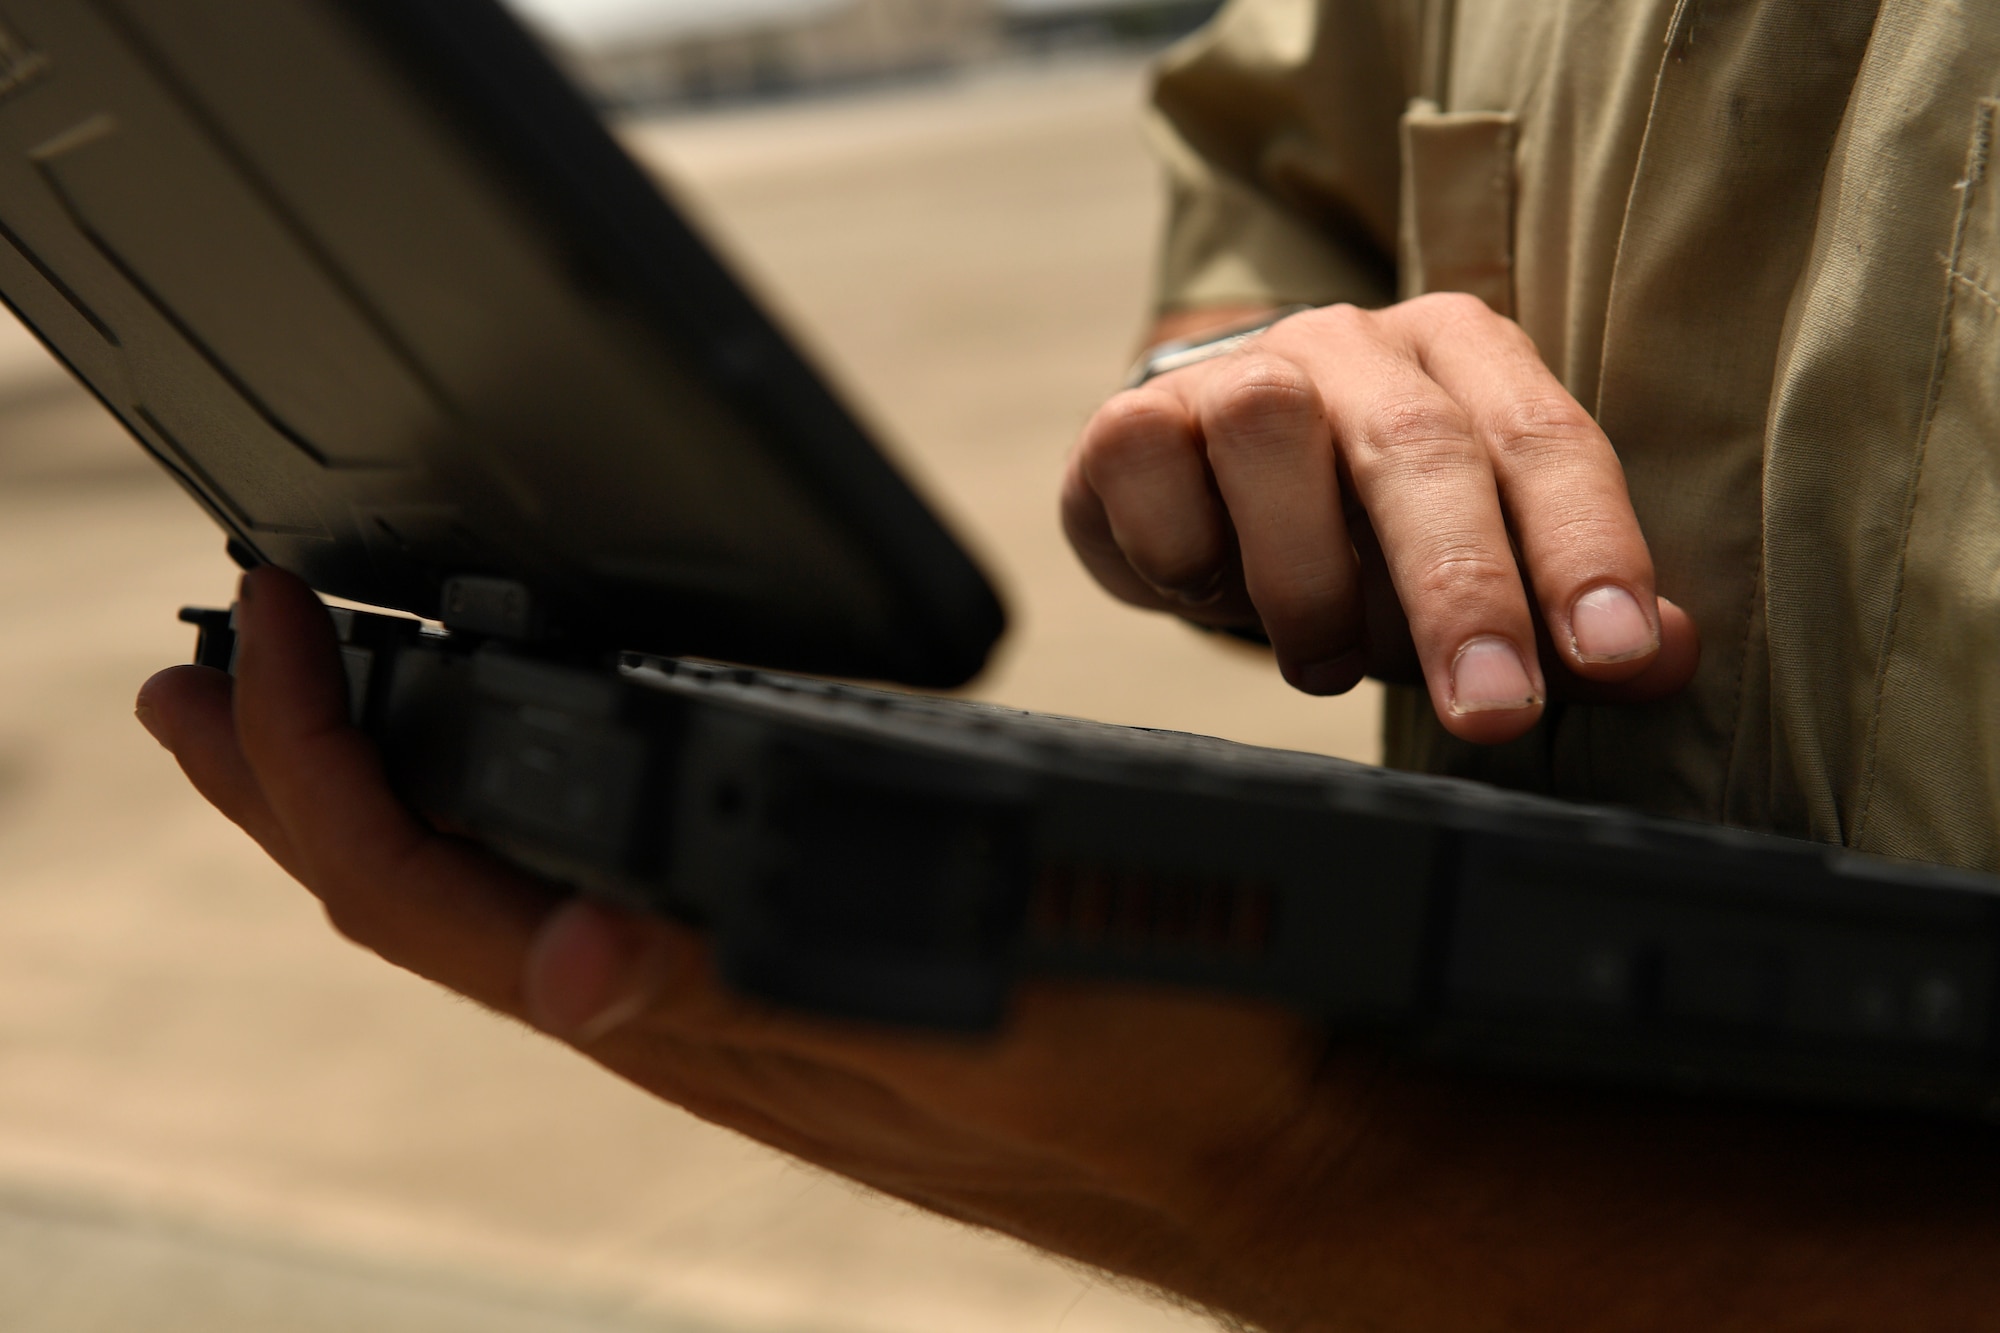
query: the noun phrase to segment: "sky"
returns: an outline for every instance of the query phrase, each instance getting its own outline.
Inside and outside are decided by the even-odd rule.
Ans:
[[[563,40],[585,44],[625,35],[666,31],[677,27],[696,28],[721,23],[734,24],[835,6],[843,0],[507,0]],[[1080,0],[1002,0],[1007,7],[1025,9],[1061,8]]]

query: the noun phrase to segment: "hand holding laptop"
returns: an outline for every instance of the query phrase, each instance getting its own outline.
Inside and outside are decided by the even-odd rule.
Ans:
[[[1532,727],[1549,695],[1634,704],[1678,693],[1698,666],[1698,633],[1687,614],[1655,594],[1653,566],[1612,445],[1545,366],[1526,334],[1473,297],[1440,294],[1372,313],[1347,306],[1297,313],[1247,341],[1232,337],[1152,364],[1165,372],[1112,399],[1091,423],[1072,461],[1062,500],[1065,527],[1078,553],[1106,589],[1128,602],[1217,627],[1259,629],[1272,641],[1288,681],[1309,694],[1342,694],[1366,675],[1427,684],[1440,721],[1463,740],[1506,742]],[[1208,327],[1237,323],[1239,312],[1221,312]],[[1186,316],[1168,337],[1197,330]]]
[[[187,666],[157,676],[141,694],[141,716],[207,796],[320,897],[338,929],[392,961],[552,1034],[660,1097],[867,1185],[1275,1329],[1616,1329],[1985,1328],[2000,1305],[2000,1224],[1989,1204],[2000,1184],[2000,1156],[1984,1131],[1943,1125],[1922,1136],[1881,1133],[1865,1124],[1458,1075],[1424,1075],[1323,1037],[1308,1020],[1258,1003],[1071,983],[1025,988],[1009,1031],[989,1043],[917,1036],[775,1013],[718,987],[699,937],[663,921],[558,897],[473,847],[429,832],[391,793],[371,743],[346,725],[345,689],[324,611],[302,583],[267,569],[246,579],[238,676]]]
[[[1276,1329],[1983,1327],[2000,1306],[1995,1149],[1974,1129],[1883,1133],[1829,1118],[1687,1104],[1658,1093],[1699,1075],[1721,1091],[2000,1113],[1989,1072],[1995,886],[1784,844],[1243,747],[665,661],[675,656],[940,686],[969,678],[1002,631],[1000,607],[976,567],[518,26],[485,0],[9,0],[41,58],[4,115],[5,296],[212,515],[251,574],[240,615],[200,614],[206,662],[151,681],[140,712],[204,794],[322,899],[338,929],[389,960],[556,1036],[661,1097],[888,1192]],[[1405,636],[1460,734],[1495,741],[1529,724],[1545,690],[1513,542],[1578,688],[1673,689],[1693,667],[1692,627],[1660,605],[1608,445],[1553,391],[1520,333],[1461,303],[1431,300],[1379,315],[1323,311],[1274,329],[1249,356],[1166,375],[1099,423],[1181,421],[1160,457],[1181,498],[1129,507],[1113,483],[1159,436],[1094,433],[1073,509],[1101,575],[1135,599],[1270,633],[1296,682],[1322,691],[1397,668]],[[1204,518],[1245,564],[1155,569],[1130,513]],[[1633,1096],[1426,1071],[1402,1049],[1652,1086]],[[1661,646],[1632,657],[1587,632],[1575,608],[1611,584],[1630,592]],[[338,652],[326,613],[288,568],[324,595],[446,622],[448,638],[377,624]],[[976,1042],[806,1016],[844,1013],[975,1029],[1006,1012],[1001,1035]],[[1885,993],[1880,973],[1925,1003],[1899,1026],[1842,1001]],[[1505,401],[1557,405],[1510,434]],[[1479,380],[1502,363],[1522,393]]]

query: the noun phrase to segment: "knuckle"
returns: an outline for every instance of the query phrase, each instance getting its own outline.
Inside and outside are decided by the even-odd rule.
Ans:
[[[1315,335],[1340,337],[1373,336],[1382,316],[1349,303],[1341,303],[1302,313],[1283,322],[1274,329],[1297,330]]]
[[[1543,539],[1567,550],[1598,550],[1618,546],[1629,534],[1629,524],[1620,521],[1620,516],[1589,508],[1578,508],[1548,516],[1542,524]]]
[[[1249,590],[1260,615],[1281,629],[1295,629],[1299,626],[1324,624],[1331,610],[1337,616],[1346,609],[1352,588],[1352,572],[1345,563],[1332,558],[1292,566],[1279,577],[1258,577]]]
[[[1587,581],[1613,572],[1628,578],[1650,579],[1651,570],[1644,543],[1631,517],[1599,508],[1579,506],[1544,516],[1533,528],[1523,532],[1523,548],[1540,584],[1544,576],[1559,580],[1572,579]]]
[[[1580,405],[1566,395],[1550,393],[1514,398],[1487,426],[1487,433],[1496,452],[1511,459],[1530,463],[1573,456],[1596,443],[1597,427]]]
[[[1462,407],[1438,394],[1406,394],[1382,399],[1369,408],[1362,423],[1361,438],[1379,452],[1421,456],[1438,455],[1463,455],[1471,445],[1471,424]]]
[[[1221,562],[1213,553],[1184,547],[1134,543],[1134,548],[1128,552],[1128,558],[1147,580],[1158,588],[1179,592],[1193,593],[1207,588],[1218,580]]]
[[[1288,334],[1307,326],[1321,313],[1318,308],[1295,311],[1273,322],[1260,334],[1260,339],[1267,339],[1281,332]]]
[[[1186,420],[1176,401],[1163,394],[1140,389],[1120,393],[1105,403],[1090,420],[1083,435],[1081,450],[1086,462],[1114,462],[1138,454],[1149,454],[1187,434]]]
[[[1316,388],[1302,368],[1290,361],[1270,354],[1247,354],[1216,384],[1205,415],[1212,443],[1218,436],[1225,445],[1258,445],[1289,441],[1323,415]]]
[[[1425,320],[1446,324],[1488,323],[1504,320],[1482,298],[1464,292],[1436,292],[1417,297],[1404,306],[1411,314],[1422,316]]]
[[[1512,561],[1469,538],[1441,543],[1420,556],[1412,588],[1414,613],[1419,607],[1433,609],[1487,603],[1498,596],[1523,596],[1519,573]]]

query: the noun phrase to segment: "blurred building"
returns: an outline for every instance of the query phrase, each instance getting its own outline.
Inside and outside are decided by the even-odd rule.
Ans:
[[[1043,53],[1057,50],[1111,46],[1161,46],[1178,39],[1206,22],[1220,7],[1221,0],[1013,0],[1001,6],[1009,47],[1015,50]]]
[[[609,104],[635,107],[732,101],[933,75],[1016,54],[1037,54],[1093,46],[1165,43],[1198,25],[1219,7],[1220,0],[828,0],[807,2],[790,13],[749,11],[740,20],[718,15],[699,25],[625,37],[572,54],[582,76]]]
[[[695,29],[628,38],[580,54],[587,79],[607,100],[623,106],[732,100],[944,70],[992,57],[1002,43],[999,13],[991,0],[845,0],[792,15],[755,17],[741,23],[718,19]]]

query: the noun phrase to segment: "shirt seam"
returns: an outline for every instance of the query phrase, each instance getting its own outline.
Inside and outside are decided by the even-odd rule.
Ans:
[[[1929,446],[1952,349],[1952,327],[1961,283],[1988,295],[1962,271],[1965,241],[1977,192],[1986,180],[1998,101],[1980,99],[1964,177],[1957,185],[1961,198],[1949,255],[1945,255],[1946,276],[1945,293],[1914,461],[1904,501],[1896,569],[1888,620],[1879,646],[1874,693],[1863,751],[1860,790],[1851,831],[1851,845],[1862,845],[1876,788],[1881,722],[1907,582],[1910,545],[1913,538],[1914,517]]]

